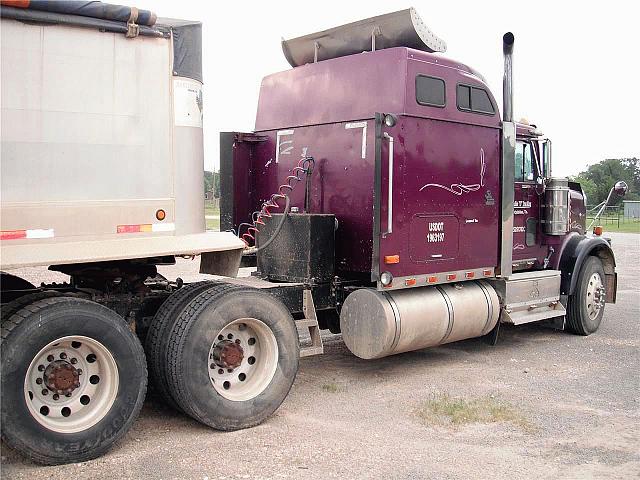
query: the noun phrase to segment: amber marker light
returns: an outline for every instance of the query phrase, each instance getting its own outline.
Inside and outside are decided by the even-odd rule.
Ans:
[[[156,216],[157,220],[161,221],[165,219],[166,217],[166,212],[162,209],[160,209],[156,211]]]
[[[428,278],[428,283],[433,284],[433,283],[437,283],[437,276],[431,276],[429,277]]]
[[[483,271],[483,275],[487,277],[492,275],[492,270],[490,269],[484,269]]]
[[[406,279],[405,282],[405,286],[412,286],[416,285],[417,282],[415,278],[410,278],[412,279]]]
[[[400,262],[399,257],[399,255],[387,255],[389,256],[385,256],[384,259],[385,264],[397,264]]]
[[[455,273],[452,273],[447,275],[447,280],[450,281],[455,280],[457,276]]]
[[[601,236],[603,233],[603,227],[601,226],[595,226],[593,229],[593,233],[598,236]]]
[[[474,278],[475,274],[474,272],[470,271],[465,273],[465,277],[468,279],[470,279]]]

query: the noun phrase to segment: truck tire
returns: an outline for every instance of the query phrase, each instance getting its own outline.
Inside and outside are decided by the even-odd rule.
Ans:
[[[184,411],[198,421],[219,430],[236,430],[257,425],[273,413],[285,399],[294,381],[299,366],[299,339],[293,318],[283,303],[270,295],[258,290],[243,288],[239,290],[222,285],[209,289],[193,299],[181,314],[173,329],[167,357],[169,369],[169,383],[173,397]]]
[[[18,298],[24,294],[20,290],[30,291],[36,288],[33,284],[22,278],[5,272],[0,272],[0,289],[1,297],[0,301],[4,303],[10,302]]]
[[[27,305],[46,298],[58,297],[62,296],[60,293],[52,290],[40,291],[24,295],[6,304],[2,305],[0,317],[1,322],[7,319]]]
[[[154,316],[147,333],[145,344],[145,349],[149,370],[149,379],[153,388],[168,405],[178,411],[183,411],[172,398],[166,378],[166,353],[169,340],[169,335],[179,314],[191,300],[203,291],[216,284],[210,281],[202,281],[183,286],[170,295],[162,304]]]
[[[582,265],[574,293],[568,297],[567,314],[567,329],[572,333],[585,336],[595,332],[599,327],[604,314],[605,298],[605,276],[603,266],[601,261],[598,257],[592,256],[588,256]]]
[[[36,462],[49,465],[86,461],[102,455],[130,429],[144,402],[147,382],[146,364],[143,350],[137,338],[122,318],[110,309],[90,301],[71,297],[55,297],[38,300],[24,307],[2,322],[0,344],[2,401],[0,418],[2,441]]]

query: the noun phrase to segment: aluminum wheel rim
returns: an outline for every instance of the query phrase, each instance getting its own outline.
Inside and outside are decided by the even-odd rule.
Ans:
[[[278,363],[278,346],[275,335],[267,325],[258,319],[250,318],[242,318],[234,321],[225,326],[218,334],[209,351],[208,363],[209,375],[212,384],[217,393],[230,401],[246,401],[256,397],[264,391],[270,383],[276,371]],[[225,368],[216,354],[216,347],[220,348],[221,342],[227,343],[232,342],[240,347],[242,351],[242,358],[238,365],[231,368]]]
[[[91,338],[83,336],[65,336],[50,343],[40,350],[29,365],[24,384],[25,401],[32,416],[42,425],[50,430],[61,433],[74,433],[88,429],[104,418],[110,410],[116,398],[119,382],[118,368],[112,355],[103,344]],[[55,371],[55,367],[60,367],[69,378],[76,371],[78,385],[72,388],[72,392],[62,393],[60,389],[46,386],[53,376],[47,372]]]
[[[600,274],[596,272],[591,275],[587,287],[586,297],[585,299],[587,312],[590,319],[593,320],[597,318],[605,302],[605,289]]]

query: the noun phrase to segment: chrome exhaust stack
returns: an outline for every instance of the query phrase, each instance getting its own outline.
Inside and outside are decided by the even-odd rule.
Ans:
[[[503,81],[503,104],[501,176],[501,216],[500,239],[500,263],[499,276],[508,278],[512,273],[513,222],[514,184],[514,171],[516,136],[516,128],[513,119],[513,88],[512,57],[515,37],[510,31],[503,35],[504,72]]]
[[[503,79],[503,121],[508,122],[513,122],[513,81],[512,66],[513,58],[514,36],[512,32],[508,32],[503,35],[504,74]]]

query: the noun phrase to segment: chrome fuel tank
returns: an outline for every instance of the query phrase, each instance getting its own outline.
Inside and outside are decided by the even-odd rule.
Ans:
[[[499,318],[499,300],[495,290],[485,281],[474,281],[447,285],[383,292],[370,289],[357,290],[348,296],[341,311],[340,320],[342,334],[346,345],[353,354],[363,359],[372,359],[484,335],[493,329]]]

